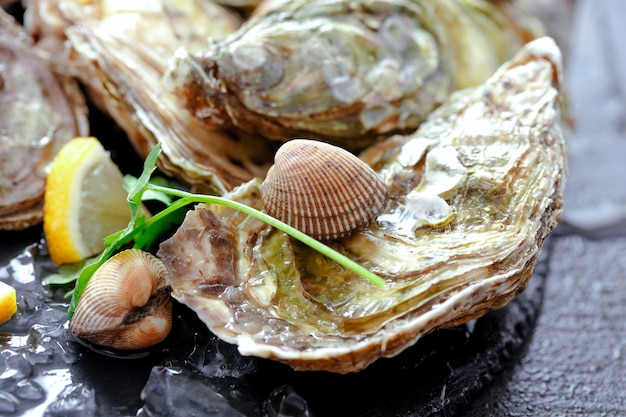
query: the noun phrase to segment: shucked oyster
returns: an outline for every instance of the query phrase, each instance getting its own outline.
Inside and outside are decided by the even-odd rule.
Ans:
[[[209,192],[223,192],[255,176],[262,175],[267,168],[266,163],[271,157],[270,147],[264,143],[249,144],[246,137],[235,137],[220,129],[210,129],[182,108],[162,82],[162,77],[169,59],[180,45],[194,52],[204,48],[207,38],[218,39],[237,29],[242,19],[236,14],[206,0],[146,1],[95,0],[89,1],[67,0],[30,0],[25,17],[25,26],[39,39],[39,46],[50,51],[52,58],[86,85],[91,96],[125,131],[140,155],[145,156],[157,142],[162,143],[163,151],[160,166],[164,171],[201,190]]]
[[[238,31],[215,42],[200,53],[182,49],[178,51],[167,74],[168,82],[190,111],[211,126],[233,126],[244,131],[258,133],[271,139],[286,140],[296,137],[320,139],[354,150],[397,132],[412,132],[434,108],[446,100],[452,91],[481,83],[526,42],[543,33],[537,20],[516,7],[515,2],[464,1],[458,0],[356,0],[298,0],[278,2],[267,11],[245,23]]]
[[[275,229],[241,213],[219,206],[199,205],[189,213],[179,230],[161,245],[158,255],[170,270],[173,297],[196,311],[214,334],[237,345],[242,354],[274,359],[300,370],[323,370],[344,373],[361,370],[377,358],[394,356],[434,329],[455,325],[480,316],[505,304],[524,288],[532,274],[543,243],[560,218],[566,166],[566,150],[560,122],[561,59],[559,50],[550,37],[531,42],[480,87],[457,92],[412,135],[394,137],[369,149],[361,155],[381,176],[389,189],[390,204],[371,226],[332,245],[386,280],[384,288],[378,288]],[[250,181],[229,194],[231,198],[262,210],[258,180]]]
[[[42,206],[47,167],[63,144],[78,135],[87,135],[89,130],[85,100],[77,84],[69,78],[54,73],[52,68],[34,52],[31,39],[13,19],[0,8],[0,230],[12,230],[23,229],[41,222],[43,214]]]

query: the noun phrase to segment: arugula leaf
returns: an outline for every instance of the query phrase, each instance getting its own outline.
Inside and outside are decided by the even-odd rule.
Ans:
[[[68,318],[71,319],[78,301],[91,277],[97,269],[125,244],[146,225],[145,216],[142,209],[142,196],[149,182],[151,176],[156,167],[156,161],[161,150],[161,146],[159,142],[153,149],[144,161],[144,167],[142,173],[135,183],[131,186],[127,200],[130,209],[131,217],[127,227],[124,229],[106,238],[104,250],[95,262],[84,267],[81,271],[76,281],[68,311]]]
[[[93,273],[117,251],[123,246],[133,241],[133,247],[145,249],[153,245],[164,231],[176,224],[180,224],[188,206],[197,203],[208,203],[221,205],[238,210],[280,230],[323,254],[336,262],[380,287],[384,286],[384,280],[374,273],[349,258],[317,240],[269,215],[253,208],[229,199],[222,197],[192,193],[162,185],[149,180],[156,167],[156,162],[162,147],[158,143],[145,159],[143,173],[135,180],[126,180],[129,190],[128,202],[131,213],[131,218],[127,227],[105,239],[105,249],[97,260],[93,263],[85,266],[81,271],[72,294],[72,298],[67,318],[71,319],[77,303]],[[165,203],[167,207],[147,220],[142,208],[142,200],[145,195]]]
[[[42,284],[47,285],[66,285],[75,281],[78,277],[82,269],[86,266],[96,261],[97,257],[92,257],[76,263],[72,264],[63,265],[58,268],[56,273],[51,274],[47,276],[42,279]]]
[[[243,204],[223,197],[196,194],[174,189],[166,189],[162,187],[148,184],[148,188],[158,191],[167,192],[182,198],[177,203],[186,201],[208,203],[222,205],[242,212],[280,230],[326,256],[339,264],[364,278],[379,287],[384,286],[384,280],[380,277],[366,268],[344,255],[295,228],[265,213]],[[155,215],[155,218],[165,212],[165,211]]]
[[[134,237],[134,243],[133,247],[140,249],[149,251],[159,243],[159,238],[167,231],[176,228],[181,224],[188,209],[188,207],[183,207],[170,213],[165,217],[160,218],[156,221],[151,221],[148,227],[144,227],[141,232]]]
[[[158,201],[162,203],[167,206],[172,202],[172,197],[166,193],[149,190],[145,190],[142,196],[142,201]],[[123,179],[123,185],[126,190],[129,191],[135,187],[139,179],[131,175],[125,175]],[[148,181],[152,184],[163,186],[168,186],[168,180],[162,177],[154,177]]]

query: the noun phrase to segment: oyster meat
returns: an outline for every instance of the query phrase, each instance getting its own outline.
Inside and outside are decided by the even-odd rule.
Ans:
[[[239,15],[207,0],[145,1],[94,0],[90,1],[64,0],[29,0],[25,16],[25,25],[38,41],[39,47],[48,51],[52,61],[86,85],[90,96],[126,133],[140,155],[144,158],[157,142],[161,142],[163,150],[158,164],[163,171],[200,191],[221,193],[255,176],[263,175],[269,164],[273,150],[263,142],[250,144],[251,139],[242,135],[234,136],[218,128],[209,128],[181,107],[178,101],[165,87],[162,79],[167,63],[176,49],[182,46],[193,52],[204,49],[208,38],[218,39],[236,30],[243,21]]]
[[[360,155],[384,179],[390,196],[388,205],[370,226],[331,245],[385,279],[384,288],[379,288],[266,224],[229,208],[201,204],[187,214],[185,221],[171,238],[162,243],[157,254],[169,269],[173,297],[195,311],[213,333],[226,341],[237,344],[241,354],[274,359],[299,370],[322,370],[343,373],[360,371],[378,358],[396,355],[434,329],[460,324],[503,306],[528,285],[544,241],[560,219],[566,170],[566,148],[561,122],[562,65],[560,51],[552,39],[544,37],[527,44],[513,59],[505,63],[482,85],[454,93],[413,135],[392,137],[369,148]],[[229,197],[262,210],[259,178],[237,187]]]
[[[166,75],[170,87],[190,111],[209,126],[233,126],[239,130],[260,134],[271,139],[284,140],[299,137],[324,140],[356,151],[375,141],[399,132],[411,133],[432,110],[445,101],[452,91],[481,83],[528,41],[544,33],[539,21],[512,2],[501,1],[421,0],[315,0],[273,1],[267,6],[262,2],[258,13],[237,31],[211,44],[200,53],[181,48],[173,59]]]
[[[77,83],[68,77],[56,74],[46,61],[38,56],[28,35],[12,17],[0,9],[0,230],[19,230],[41,223],[43,215],[43,197],[48,166],[63,144],[74,137],[88,134],[89,128],[85,100]]]

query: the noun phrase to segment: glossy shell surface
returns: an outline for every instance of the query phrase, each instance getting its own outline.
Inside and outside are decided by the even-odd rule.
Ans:
[[[151,254],[135,249],[129,249],[115,255],[99,268],[88,283],[78,303],[70,323],[70,331],[79,337],[98,345],[123,350],[141,349],[157,344],[168,336],[172,323],[172,302],[169,294],[168,279],[168,271],[160,260]]]
[[[539,22],[519,8],[515,2],[443,0],[297,0],[271,2],[237,31],[208,45],[202,52],[179,50],[166,76],[172,89],[190,111],[209,125],[222,124],[277,140],[305,137],[337,144],[345,148],[357,150],[394,133],[411,132],[455,90],[479,84],[489,77],[501,63],[513,56],[524,43],[543,33]]]
[[[396,355],[430,331],[472,320],[504,305],[526,287],[539,257],[543,242],[559,221],[566,173],[566,150],[561,117],[562,62],[559,49],[550,38],[542,38],[528,44],[481,86],[455,93],[412,135],[395,137],[367,149],[361,156],[383,179],[389,190],[389,204],[373,224],[345,239],[333,243],[333,247],[381,276],[386,282],[381,289],[265,224],[231,209],[201,204],[189,214],[173,237],[161,244],[158,254],[171,273],[172,296],[193,309],[217,336],[237,345],[242,354],[274,359],[300,370],[324,370],[341,373],[359,371],[378,358]],[[234,190],[228,197],[261,209],[260,181],[252,181]]]
[[[0,199],[0,230],[20,230],[43,222],[43,200],[47,170],[53,158],[64,144],[75,136],[86,135],[89,130],[85,100],[77,82],[68,77],[54,72],[53,68],[35,52],[32,40],[16,21],[0,9]]]
[[[332,240],[348,236],[353,232],[370,224],[385,207],[387,200],[387,192],[386,185],[368,165],[346,150],[323,142],[301,139],[295,139],[284,144],[276,153],[275,162],[261,186],[261,194],[266,212],[276,218],[317,239],[324,240]]]
[[[26,11],[25,27],[38,38],[38,46],[49,53],[49,60],[84,83],[91,99],[123,129],[139,154],[144,158],[157,142],[163,144],[158,166],[167,174],[173,176],[198,191],[221,193],[253,177],[264,175],[271,162],[273,148],[263,142],[239,135],[234,135],[218,126],[207,126],[181,107],[178,99],[166,89],[163,78],[168,62],[178,48],[183,47],[190,51],[200,51],[207,45],[207,39],[218,39],[236,30],[243,21],[238,14],[209,1],[197,0],[131,2],[117,2],[94,0],[87,5],[73,0],[31,0]]]

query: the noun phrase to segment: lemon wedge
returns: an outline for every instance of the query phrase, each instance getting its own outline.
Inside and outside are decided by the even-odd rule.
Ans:
[[[78,262],[103,251],[105,237],[126,227],[130,219],[130,210],[127,203],[127,193],[123,187],[123,175],[108,153],[95,137],[77,137],[65,144],[53,160],[47,178],[44,199],[44,232],[52,261],[58,265]]]
[[[0,324],[2,324],[9,320],[16,312],[17,310],[16,289],[11,286],[1,281],[0,282]]]

